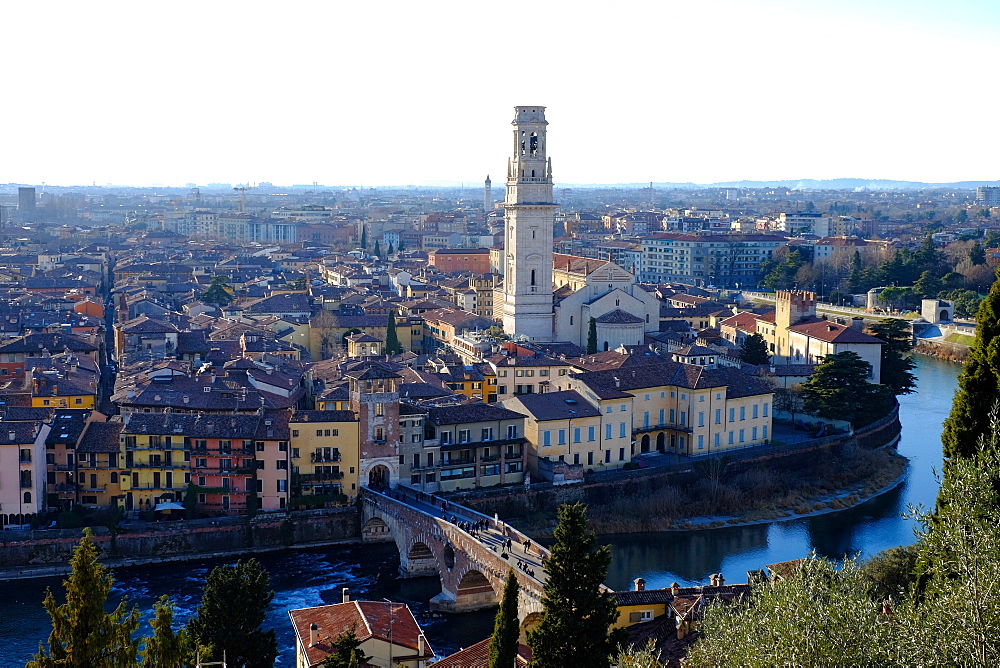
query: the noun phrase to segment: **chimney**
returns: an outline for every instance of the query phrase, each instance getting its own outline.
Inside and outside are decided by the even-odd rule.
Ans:
[[[645,580],[642,578],[636,578],[633,582],[635,591],[645,591]]]
[[[319,644],[319,640],[318,625],[313,622],[310,626],[309,646],[314,647]]]
[[[351,598],[350,600],[349,588],[345,587],[343,588],[342,589],[342,603],[346,603],[350,602]]]
[[[861,317],[853,317],[851,321],[851,328],[858,331],[864,331],[864,319]]]
[[[722,573],[718,573],[717,576],[717,586],[721,587],[724,586],[724,577]]]
[[[12,430],[8,432],[8,436],[10,441],[14,442],[16,438],[16,432]]]
[[[418,652],[417,656],[422,657],[425,652],[425,637],[423,634],[419,634],[417,640],[418,648]]]
[[[710,586],[714,587],[718,586],[718,584],[717,580],[718,574],[710,574]]]
[[[671,584],[671,592],[673,596],[675,596],[679,595],[680,591],[680,585],[676,581]]]

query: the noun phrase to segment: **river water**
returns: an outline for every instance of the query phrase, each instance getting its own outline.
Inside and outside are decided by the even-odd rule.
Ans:
[[[914,523],[901,516],[909,505],[932,506],[938,489],[934,471],[941,469],[940,427],[949,410],[960,366],[918,355],[919,391],[900,399],[903,430],[898,452],[911,459],[905,482],[887,494],[844,511],[795,520],[686,532],[670,532],[607,537],[613,556],[607,583],[616,590],[628,588],[634,578],[643,577],[649,588],[669,586],[674,580],[684,584],[705,583],[710,573],[721,572],[729,582],[745,582],[746,572],[772,563],[804,556],[811,550],[834,559],[859,552],[867,556],[889,547],[914,542]],[[313,549],[258,556],[270,573],[276,594],[265,625],[276,629],[280,652],[278,665],[289,666],[294,664],[294,637],[286,613],[290,609],[338,602],[345,585],[357,597],[375,600],[383,598],[407,602],[424,629],[431,645],[440,656],[487,637],[492,627],[492,611],[443,617],[430,613],[426,601],[440,590],[434,578],[397,580],[398,557],[392,544]],[[0,582],[0,666],[23,666],[49,632],[50,622],[40,603],[47,587],[59,591],[60,579]],[[153,602],[162,594],[168,594],[178,603],[178,619],[187,619],[197,605],[205,577],[210,569],[225,560],[116,570],[115,601],[126,595],[148,615]]]

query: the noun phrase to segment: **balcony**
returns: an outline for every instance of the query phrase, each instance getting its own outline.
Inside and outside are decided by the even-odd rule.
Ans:
[[[65,464],[55,464],[53,470],[59,472],[71,472],[75,471],[75,467],[73,465]]]
[[[688,433],[692,433],[692,429],[690,426],[673,423],[663,423],[655,425],[651,425],[633,428],[632,433],[634,435],[656,431],[670,430]]]
[[[339,452],[329,455],[313,453],[309,456],[312,463],[322,463],[326,462],[335,463],[341,461],[341,456]]]
[[[192,456],[232,457],[235,456],[255,456],[255,450],[252,448],[232,447],[224,450],[217,448],[191,448]]]
[[[77,490],[77,485],[74,483],[60,483],[55,485],[55,491],[60,494],[65,493],[75,493]]]
[[[182,469],[187,470],[189,467],[189,463],[181,461],[179,462],[132,462],[128,463],[122,468],[131,469]]]
[[[441,462],[439,466],[448,466],[469,465],[477,463],[475,458],[451,458],[453,459],[448,459]]]
[[[344,471],[336,471],[338,472],[302,474],[299,474],[298,480],[303,484],[329,482],[335,481],[343,479],[344,475]]]
[[[485,441],[477,441],[461,443],[449,443],[440,445],[441,450],[445,451],[467,449],[475,449],[485,447],[499,447],[509,445],[525,444],[529,441],[522,437],[516,437],[514,438],[509,438]]]

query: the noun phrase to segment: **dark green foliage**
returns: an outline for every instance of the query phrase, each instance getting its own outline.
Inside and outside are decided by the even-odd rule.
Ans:
[[[1000,281],[994,281],[987,296],[982,302],[977,313],[976,339],[970,349],[958,381],[958,387],[949,417],[945,420],[942,439],[946,464],[955,458],[972,456],[976,451],[980,438],[987,434],[990,412],[1000,393],[1000,315]]]
[[[495,620],[494,628],[489,645],[489,668],[514,668],[519,644],[518,596],[519,588],[515,572],[510,569],[505,585],[502,599]]]
[[[358,637],[356,633],[356,625],[352,624],[350,628],[336,637],[332,643],[330,653],[320,664],[322,668],[358,668],[368,662],[371,657],[366,655],[361,648],[362,641]]]
[[[186,488],[182,503],[185,510],[185,515],[186,519],[192,519],[196,516],[197,510],[197,488],[193,483],[189,483]]]
[[[190,665],[192,661],[192,653],[188,637],[184,628],[179,628],[175,633],[173,629],[174,603],[164,594],[154,606],[154,618],[149,622],[154,632],[153,636],[144,639],[145,644],[141,653],[143,668],[177,668]]]
[[[59,528],[68,529],[83,527],[83,519],[77,513],[69,511],[63,511],[58,518],[58,524]]]
[[[392,242],[390,242],[388,246],[387,255],[387,256],[391,256],[393,255],[395,251]]]
[[[587,528],[586,505],[577,504],[561,506],[558,512],[558,524],[554,532],[555,541],[545,565],[548,578],[544,586],[542,618],[537,628],[528,633],[528,643],[533,653],[533,666],[571,666],[575,668],[606,668],[614,645],[607,630],[617,617],[617,605],[600,590],[606,576],[611,557],[609,546],[597,546],[595,534]]]
[[[589,321],[588,334],[586,350],[586,354],[595,354],[598,350],[596,320],[592,316]]]
[[[845,420],[856,426],[867,424],[884,415],[888,410],[891,392],[884,386],[868,382],[871,365],[851,350],[827,356],[821,364],[817,365],[813,374],[807,382],[802,385],[802,395],[804,410],[813,415],[827,419]]]
[[[935,275],[929,270],[922,273],[916,282],[913,287],[913,292],[922,298],[935,298],[939,292],[944,288],[943,284],[940,278]]]
[[[864,279],[863,270],[860,251],[855,250],[849,275],[847,281],[847,290],[851,293],[859,293],[867,289]]]
[[[965,224],[968,220],[968,211],[965,209],[960,209],[957,213],[955,217],[955,222],[959,224]]]
[[[221,275],[216,275],[211,281],[208,288],[202,293],[201,298],[205,303],[214,304],[218,306],[225,306],[231,303],[234,298],[234,292],[226,277]]]
[[[987,219],[991,217],[991,213],[990,209],[986,208],[979,210],[978,215],[983,218],[987,218]]]
[[[771,355],[768,351],[767,343],[763,336],[757,333],[748,336],[744,341],[742,349],[742,360],[748,364],[758,365],[769,364]]]
[[[761,282],[762,286],[770,290],[787,289],[793,287],[795,275],[804,263],[801,253],[796,250],[788,253],[783,259],[773,258],[762,263],[761,272],[764,276]]]
[[[373,255],[377,257],[381,257],[381,252],[380,243],[378,239],[376,239],[373,250]]]
[[[386,353],[390,355],[395,355],[403,351],[399,341],[396,326],[395,317],[395,313],[390,311],[388,315],[385,346]]]
[[[953,301],[955,308],[955,315],[959,317],[974,317],[976,314],[983,299],[976,291],[965,289],[956,289],[943,294],[941,298]]]
[[[916,571],[918,551],[915,545],[888,548],[861,564],[862,574],[870,581],[870,588],[869,593],[872,599],[879,602],[887,599],[897,601],[906,596],[907,592],[916,581]]]
[[[132,637],[139,625],[139,613],[124,600],[109,614],[104,610],[113,582],[113,577],[99,562],[90,529],[85,529],[82,540],[75,549],[70,562],[71,572],[64,584],[66,591],[66,603],[58,605],[50,589],[42,604],[53,622],[47,650],[41,645],[33,660],[28,662],[26,668],[131,668],[137,665],[138,641]]]
[[[986,264],[986,256],[984,248],[979,242],[975,242],[970,249],[969,254],[969,260],[974,265]]]
[[[889,388],[896,395],[912,393],[916,389],[917,381],[914,371],[915,361],[907,354],[912,348],[910,328],[906,321],[894,318],[887,318],[869,326],[870,333],[885,342],[881,352],[880,382]]]
[[[271,668],[278,652],[274,630],[262,631],[266,610],[274,596],[267,572],[254,558],[231,566],[220,566],[213,569],[207,577],[202,600],[194,616],[188,623],[187,630],[193,641],[200,647],[209,648],[214,660],[221,660],[224,652],[229,666],[248,668]]]
[[[360,240],[360,248],[366,251],[368,242],[367,230],[367,226],[362,226],[362,232]]]

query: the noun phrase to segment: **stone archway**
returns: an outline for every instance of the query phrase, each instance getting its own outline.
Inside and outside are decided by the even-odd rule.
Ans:
[[[389,486],[390,478],[390,470],[385,466],[380,464],[373,467],[369,472],[369,477],[368,486],[377,490],[383,490]]]
[[[656,443],[656,447],[659,452],[665,452],[666,446],[666,436],[664,432],[660,432],[657,436]]]
[[[644,434],[641,440],[640,446],[640,453],[646,453],[650,451],[650,438],[648,434]]]
[[[527,632],[535,629],[541,621],[542,615],[540,612],[531,612],[524,618],[520,625],[520,637],[519,639],[521,643],[526,643],[527,637]]]
[[[487,577],[477,569],[470,569],[462,577],[458,585],[455,602],[458,609],[471,610],[495,606],[498,602],[498,597]]]
[[[362,529],[362,538],[364,542],[376,542],[393,540],[389,527],[385,521],[378,517],[371,517],[364,525]]]
[[[440,574],[437,560],[430,547],[424,542],[416,540],[405,553],[401,553],[400,572],[405,577],[433,576]]]

